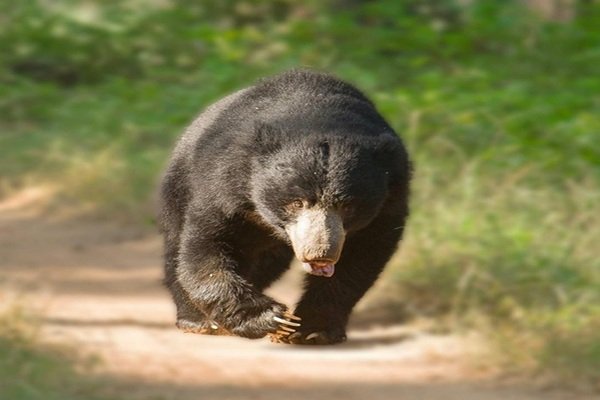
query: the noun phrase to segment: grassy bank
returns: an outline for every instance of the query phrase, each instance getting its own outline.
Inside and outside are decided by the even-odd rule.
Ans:
[[[103,5],[64,1],[48,4],[36,1],[1,4],[0,120],[0,191],[7,192],[31,183],[50,182],[60,185],[59,199],[65,207],[88,203],[107,215],[123,214],[138,220],[151,221],[150,194],[176,136],[203,105],[262,76],[302,64],[330,71],[353,82],[370,95],[407,143],[416,166],[412,214],[405,242],[386,276],[394,289],[392,298],[414,314],[449,317],[458,326],[477,326],[489,332],[513,363],[571,379],[599,379],[600,355],[600,265],[595,244],[600,243],[600,79],[596,70],[600,62],[600,7],[595,1],[581,6],[572,22],[545,22],[513,2],[475,2],[465,6],[451,1],[412,2],[379,1],[332,6],[328,3],[271,1],[257,3],[203,2],[203,7],[178,1],[149,3],[142,7],[134,0]]]

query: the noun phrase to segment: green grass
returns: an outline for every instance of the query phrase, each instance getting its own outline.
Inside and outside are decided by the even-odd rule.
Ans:
[[[597,256],[596,244],[600,238],[599,219],[597,211],[600,195],[597,181],[588,178],[578,182],[566,182],[562,185],[533,183],[544,178],[545,172],[526,167],[508,172],[504,175],[481,175],[479,162],[472,160],[452,177],[452,185],[439,185],[426,170],[417,173],[414,191],[414,204],[407,237],[399,256],[392,262],[389,278],[394,281],[403,310],[412,310],[416,314],[447,318],[452,325],[482,328],[502,351],[506,362],[562,378],[564,382],[597,380],[600,363],[598,348],[600,341],[600,311],[597,306],[600,296],[600,261]]]
[[[469,7],[450,1],[369,2],[333,12],[330,2],[267,1],[258,3],[206,2],[204,7],[178,1],[149,3],[139,8],[134,0],[93,6],[65,0],[48,5],[34,0],[0,5],[0,46],[3,56],[0,66],[0,166],[2,191],[34,183],[52,182],[60,187],[59,199],[70,206],[91,205],[99,212],[142,220],[152,219],[150,195],[176,136],[203,106],[261,76],[300,65],[328,70],[355,83],[375,100],[378,107],[406,141],[416,165],[411,217],[405,241],[387,274],[393,300],[416,314],[450,318],[454,324],[487,330],[513,362],[568,380],[600,378],[599,334],[600,265],[596,247],[600,240],[600,76],[600,7],[597,2],[582,6],[575,20],[567,23],[543,22],[514,2],[474,2]]]

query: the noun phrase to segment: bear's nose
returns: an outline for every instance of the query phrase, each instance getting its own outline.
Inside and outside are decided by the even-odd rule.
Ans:
[[[342,220],[339,214],[326,209],[313,208],[305,210],[299,214],[296,220],[285,228],[288,234],[295,254],[298,259],[304,262],[323,261],[333,265],[339,259],[344,242],[345,236]]]
[[[318,265],[323,265],[334,264],[339,260],[332,258],[308,258],[304,257],[301,261],[305,263],[308,263]]]
[[[335,264],[338,260],[340,255],[341,249],[337,247],[341,246],[341,243],[316,243],[314,244],[308,244],[304,247],[300,261],[305,262],[319,264]]]

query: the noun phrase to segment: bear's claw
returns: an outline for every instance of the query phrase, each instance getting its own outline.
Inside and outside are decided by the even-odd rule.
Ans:
[[[283,325],[288,325],[294,327],[299,327],[300,325],[301,324],[297,323],[284,319],[274,316],[273,319]]]
[[[271,337],[272,341],[276,343],[303,345],[329,345],[341,343],[346,340],[346,334],[342,331],[315,331],[308,333],[299,332],[289,333],[284,336],[279,336],[276,338]]]
[[[285,317],[292,320],[301,321],[301,318],[293,314],[288,311],[286,311],[283,313]]]
[[[271,341],[275,343],[279,343],[286,342],[285,338],[292,334],[296,333],[296,328],[301,326],[301,323],[291,321],[301,321],[301,318],[292,314],[288,310],[282,313],[283,318],[276,316],[273,317],[274,320],[280,324],[277,331],[269,334]]]

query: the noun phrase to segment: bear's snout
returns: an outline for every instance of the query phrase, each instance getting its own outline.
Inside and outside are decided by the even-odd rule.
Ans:
[[[315,207],[302,210],[298,215],[295,221],[286,226],[286,231],[290,239],[296,258],[304,263],[316,266],[321,265],[334,265],[339,260],[344,243],[346,233],[343,226],[343,220],[337,211]]]

